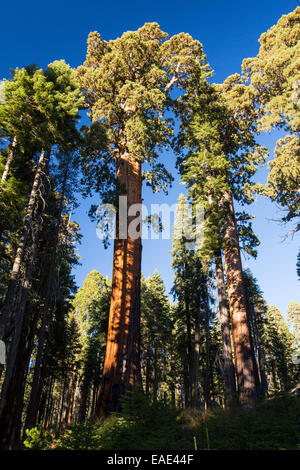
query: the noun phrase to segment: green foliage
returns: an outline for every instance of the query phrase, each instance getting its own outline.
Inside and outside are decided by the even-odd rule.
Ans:
[[[26,438],[24,441],[24,445],[26,449],[35,450],[44,450],[49,449],[54,436],[53,433],[46,430],[40,425],[33,428],[25,430]]]
[[[87,277],[72,301],[72,310],[71,317],[79,331],[79,341],[81,348],[77,360],[79,365],[78,372],[80,379],[81,395],[82,393],[79,420],[83,421],[88,413],[91,386],[96,387],[100,384],[100,373],[103,366],[105,353],[108,324],[108,320],[111,291],[111,282],[108,278],[104,278],[98,271],[94,270]]]
[[[165,287],[161,278],[156,270],[153,275],[145,279],[142,276],[141,283],[141,360],[146,391],[151,393],[154,399],[161,397],[175,385],[172,379],[171,366],[174,349],[173,339],[172,335],[174,326],[173,322],[171,306],[165,292]]]
[[[132,397],[127,397],[123,406],[124,412],[120,415],[115,415],[96,423],[88,422],[84,425],[68,428],[60,438],[52,440],[51,449],[130,450],[194,450],[195,438],[199,450],[211,449],[216,450],[299,450],[300,446],[298,437],[300,432],[298,419],[300,403],[299,398],[286,396],[272,399],[250,410],[239,409],[227,410],[219,409],[202,412],[198,410],[190,409],[181,411],[168,408],[158,402],[152,403],[147,397],[135,393]]]
[[[287,321],[295,338],[295,340],[299,342],[299,347],[300,345],[300,305],[296,302],[292,301],[288,306],[287,313]]]
[[[281,17],[276,25],[272,26],[268,31],[262,34],[259,40],[260,44],[259,52],[256,57],[245,59],[243,63],[243,71],[253,90],[253,96],[258,112],[258,130],[264,130],[269,131],[276,127],[284,130],[289,134],[277,141],[274,158],[269,164],[270,169],[266,186],[260,186],[259,191],[281,205],[286,211],[286,215],[282,218],[283,222],[299,218],[300,157],[299,148],[299,132],[300,128],[299,109],[300,104],[299,95],[300,71],[299,65],[300,15],[299,5],[294,11]],[[295,230],[299,230],[300,226],[298,220]]]
[[[263,163],[267,152],[265,148],[258,145],[255,138],[256,122],[257,115],[251,92],[242,82],[241,77],[237,74],[227,78],[222,85],[212,85],[204,84],[197,89],[195,96],[191,97],[187,105],[187,111],[181,115],[181,129],[177,143],[177,150],[179,154],[177,162],[183,182],[187,184],[189,191],[188,195],[193,204],[201,204],[205,211],[204,241],[200,250],[201,257],[204,263],[210,263],[215,251],[225,242],[220,235],[226,222],[228,208],[224,200],[224,195],[231,194],[240,204],[250,204],[253,200],[254,185],[252,178],[259,165]],[[255,249],[259,242],[252,229],[249,215],[242,211],[237,217],[237,223],[242,247],[251,255],[256,255]]]
[[[286,390],[292,386],[295,381],[293,371],[294,367],[292,361],[294,338],[279,310],[274,306],[270,306],[266,314],[267,322],[264,334],[264,342],[266,350],[266,364],[269,369],[272,376],[273,386],[273,391]]]
[[[174,123],[169,111],[177,107],[178,103],[191,93],[196,83],[203,82],[210,73],[201,44],[188,34],[181,33],[169,38],[167,33],[162,31],[157,23],[147,23],[136,31],[127,31],[119,38],[105,42],[97,31],[89,33],[86,62],[77,71],[90,117],[100,132],[97,137],[92,128],[86,132],[87,141],[83,149],[83,181],[88,192],[92,189],[100,190],[101,195],[113,202],[115,198],[112,193],[115,183],[110,171],[124,152],[128,153],[131,157],[147,164],[142,176],[154,191],[165,190],[173,178],[163,165],[157,162],[158,152],[170,146],[174,130]],[[175,86],[177,92],[175,97],[171,93]]]

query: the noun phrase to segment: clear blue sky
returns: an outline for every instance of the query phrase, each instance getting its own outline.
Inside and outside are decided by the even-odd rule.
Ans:
[[[1,5],[1,44],[0,79],[9,76],[9,69],[35,63],[42,67],[57,59],[64,59],[72,66],[78,66],[85,59],[87,35],[90,31],[98,30],[104,39],[108,40],[120,36],[125,30],[135,30],[146,22],[155,21],[170,35],[186,31],[202,42],[209,61],[215,72],[214,81],[221,82],[229,75],[239,71],[243,58],[257,55],[259,35],[277,22],[280,17],[296,8],[297,0],[272,0],[244,2],[236,0],[223,1],[175,0],[143,2],[139,1],[124,1],[102,2],[94,0],[85,2],[72,0],[44,2],[32,1],[22,1],[6,2]],[[290,300],[300,302],[299,283],[297,279],[295,265],[299,244],[299,234],[292,239],[281,241],[288,230],[272,220],[280,218],[280,212],[275,205],[266,200],[260,198],[248,209],[255,217],[254,228],[261,241],[257,260],[243,260],[257,278],[268,303],[276,305],[283,314]],[[86,275],[94,268],[111,277],[112,265],[112,249],[104,250],[95,233],[95,224],[91,223],[87,214],[91,201],[83,200],[74,217],[79,223],[84,237],[79,252],[82,257],[82,266],[75,271],[77,283],[81,285]],[[143,272],[147,277],[157,268],[163,278],[169,291],[173,278],[170,255],[171,243],[167,240],[150,240],[143,243]],[[144,190],[144,199],[147,204],[158,202],[175,203],[182,188],[177,178],[167,197],[152,194],[148,188]],[[261,137],[261,142],[273,150],[277,135],[272,134]],[[162,159],[170,170],[174,168],[175,157],[169,153],[163,155]],[[266,179],[266,169],[261,169],[256,178],[263,183]]]

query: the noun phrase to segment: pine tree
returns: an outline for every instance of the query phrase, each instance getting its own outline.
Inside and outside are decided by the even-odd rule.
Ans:
[[[267,366],[272,379],[272,387],[273,391],[288,390],[293,383],[293,365],[292,360],[294,339],[283,317],[278,309],[274,306],[270,306],[267,312],[267,324],[265,332],[265,338],[267,361]]]
[[[287,317],[288,323],[291,327],[294,334],[296,340],[300,342],[300,305],[292,300],[288,306],[287,313]]]
[[[141,290],[141,353],[142,375],[146,393],[151,394],[154,400],[160,398],[171,389],[173,384],[168,383],[167,370],[166,372],[169,357],[172,352],[170,346],[170,342],[172,335],[173,324],[171,314],[171,309],[169,301],[165,292],[165,287],[162,279],[157,271],[154,271],[153,275],[142,281]]]
[[[190,245],[194,230],[187,228],[188,216],[185,197],[181,195],[178,202],[173,234],[172,266],[175,272],[174,284],[172,290],[174,297],[177,301],[175,315],[179,316],[181,325],[181,339],[183,348],[182,353],[184,375],[183,373],[185,406],[196,406],[199,402],[199,368],[200,352],[203,340],[205,344],[205,349],[204,396],[206,406],[210,405],[211,378],[210,369],[210,334],[212,314],[210,306],[211,299],[209,293],[208,286],[210,271],[203,266],[197,250],[197,243]],[[193,222],[192,213],[190,222]]]
[[[299,362],[300,350],[300,305],[293,301],[288,305],[287,314],[287,321],[292,333],[294,337],[294,341],[293,346],[294,350],[293,357],[294,357],[293,362],[296,366]],[[297,372],[297,367],[295,367],[295,372]],[[298,375],[299,377],[299,370]]]

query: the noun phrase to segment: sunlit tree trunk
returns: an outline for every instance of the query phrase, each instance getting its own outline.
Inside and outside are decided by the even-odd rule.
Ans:
[[[1,183],[3,183],[7,180],[8,174],[10,170],[13,160],[14,160],[15,152],[17,145],[17,139],[18,138],[14,137],[13,141],[9,150],[7,159],[5,165],[3,173],[1,179]]]
[[[242,268],[237,230],[232,197],[230,193],[224,194],[224,207],[226,207],[226,220],[224,226],[224,234],[225,242],[224,255],[226,272],[227,290],[232,323],[232,329],[235,354],[238,390],[240,402],[245,405],[250,405],[254,401],[256,397],[254,367],[251,352],[250,334],[247,317],[247,312],[245,294],[242,273]]]
[[[119,399],[120,395],[140,381],[140,353],[139,349],[140,331],[140,286],[141,264],[141,216],[139,220],[139,236],[135,237],[123,232],[120,222],[120,212],[117,212],[116,233],[114,249],[112,291],[109,318],[108,335],[102,382],[97,402],[97,414],[105,413],[109,410],[116,411],[120,407]],[[117,170],[117,176],[119,187],[123,194],[127,196],[126,211],[134,204],[141,204],[141,188],[142,184],[141,171],[141,163],[131,157],[127,152],[123,152],[118,161]],[[137,214],[129,215],[125,229],[130,227]]]
[[[221,253],[221,249],[215,250],[215,260],[216,276],[218,295],[219,310],[220,316],[221,331],[223,347],[223,357],[224,377],[226,401],[230,401],[234,396],[236,392],[235,373],[232,354],[230,327],[230,315],[227,306],[224,276],[223,265]]]

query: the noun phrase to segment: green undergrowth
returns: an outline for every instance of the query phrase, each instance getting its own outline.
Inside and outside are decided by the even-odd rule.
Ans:
[[[37,449],[54,449],[127,450],[260,450],[277,450],[300,449],[299,437],[300,433],[300,398],[286,396],[270,399],[249,410],[237,408],[233,410],[215,409],[204,412],[196,409],[178,410],[165,406],[159,402],[151,403],[146,396],[136,393],[131,397],[123,400],[123,410],[121,414],[114,414],[107,418],[97,421],[90,421],[80,425],[69,427],[57,438],[51,430],[46,432],[36,428],[27,432],[27,438],[24,444],[26,448]]]

